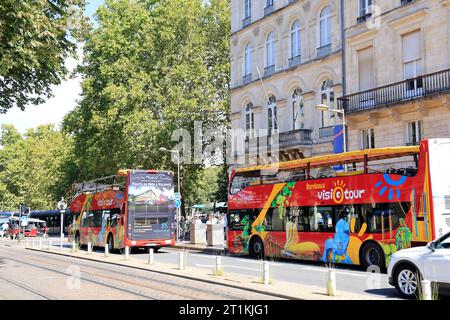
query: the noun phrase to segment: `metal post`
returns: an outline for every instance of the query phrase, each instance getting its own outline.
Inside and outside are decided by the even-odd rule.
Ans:
[[[422,297],[420,297],[424,300],[432,300],[432,294],[431,285],[431,281],[426,280],[422,280],[421,282],[422,290]]]
[[[109,247],[108,243],[105,243],[104,252],[104,257],[109,257]]]
[[[179,208],[177,208],[177,225],[176,234],[177,238],[176,242],[179,242],[180,238],[180,226],[181,228],[180,221],[180,213],[181,207]],[[177,176],[178,180],[178,192],[181,196],[180,189],[180,159],[179,150],[177,150],[177,166],[178,172]]]
[[[327,294],[330,296],[335,296],[336,294],[336,274],[334,269],[329,269],[328,279],[327,286]]]
[[[129,246],[126,246],[125,249],[125,260],[129,260],[129,254],[130,250]]]
[[[221,271],[222,267],[221,258],[220,256],[216,256],[216,274],[219,275]]]
[[[61,250],[63,246],[64,232],[64,212],[63,210],[59,211],[61,212],[61,216],[60,220],[61,218],[60,229],[61,227],[60,234],[60,246]]]
[[[76,252],[76,242],[74,241],[72,241],[72,252]]]
[[[269,268],[269,262],[267,261],[263,261],[263,283],[264,285],[268,285],[270,281]]]
[[[39,247],[37,248],[41,249],[42,247],[42,238],[40,238],[39,241]]]
[[[180,252],[179,255],[179,270],[184,270],[184,252]]]
[[[35,239],[32,239],[32,247],[34,250],[35,246]]]
[[[92,254],[92,243],[90,242],[88,242],[88,248],[87,246],[88,251],[88,255]]]
[[[48,241],[48,250],[51,250],[52,242],[50,238]]]
[[[149,250],[148,263],[150,265],[154,264],[154,251],[151,247]]]
[[[28,248],[28,238],[24,239],[26,240],[25,247]]]

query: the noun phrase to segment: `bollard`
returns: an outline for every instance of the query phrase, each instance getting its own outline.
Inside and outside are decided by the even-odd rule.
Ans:
[[[74,241],[72,241],[72,252],[76,252],[76,242]]]
[[[220,275],[222,269],[221,258],[220,256],[216,256],[216,275]]]
[[[148,263],[150,265],[154,264],[154,251],[151,247],[149,250]]]
[[[126,246],[125,249],[125,260],[129,260],[129,256],[130,250],[129,246]]]
[[[180,252],[179,255],[179,270],[184,270],[184,252]]]
[[[37,248],[42,249],[42,238],[40,238],[39,241],[39,247]]]
[[[104,249],[104,257],[109,257],[109,247],[108,243],[106,243]]]
[[[432,294],[431,285],[431,281],[427,280],[422,280],[421,283],[422,291],[422,295],[421,299],[424,300],[432,300]]]
[[[28,238],[26,238],[25,241],[25,248],[28,248]]]
[[[35,239],[32,239],[32,248],[35,249]]]
[[[263,261],[263,283],[264,285],[268,285],[270,281],[269,268],[269,262],[267,261]]]
[[[327,286],[327,294],[330,296],[335,296],[336,294],[336,274],[334,269],[329,269],[328,279]]]
[[[50,238],[48,241],[48,250],[51,250],[52,242]]]
[[[87,247],[88,251],[88,255],[91,255],[92,253],[92,243],[90,242],[88,242],[88,246]]]
[[[60,241],[60,249],[64,248],[63,247],[63,239],[61,236]]]

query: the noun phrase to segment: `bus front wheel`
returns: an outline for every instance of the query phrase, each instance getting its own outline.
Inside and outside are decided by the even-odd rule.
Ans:
[[[362,247],[360,257],[361,263],[367,270],[367,268],[375,266],[382,270],[386,267],[385,264],[385,256],[383,251],[380,246],[376,243],[372,242],[368,242]]]
[[[253,237],[250,242],[249,252],[252,257],[258,259],[263,259],[264,257],[264,244],[260,237]]]

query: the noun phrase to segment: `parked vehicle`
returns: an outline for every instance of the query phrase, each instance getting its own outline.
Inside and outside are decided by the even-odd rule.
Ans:
[[[439,293],[447,295],[450,294],[450,232],[430,243],[426,246],[412,248],[401,250],[393,254],[388,267],[389,283],[397,289],[401,296],[408,298],[413,298],[418,297],[420,281],[424,279],[438,284]]]

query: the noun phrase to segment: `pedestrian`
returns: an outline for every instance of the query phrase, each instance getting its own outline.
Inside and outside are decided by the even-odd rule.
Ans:
[[[7,222],[3,224],[2,227],[2,239],[5,235],[7,238],[8,229],[9,231],[9,226],[8,222]]]
[[[211,224],[218,224],[219,222],[219,220],[218,220],[216,215],[215,214],[211,220]]]

